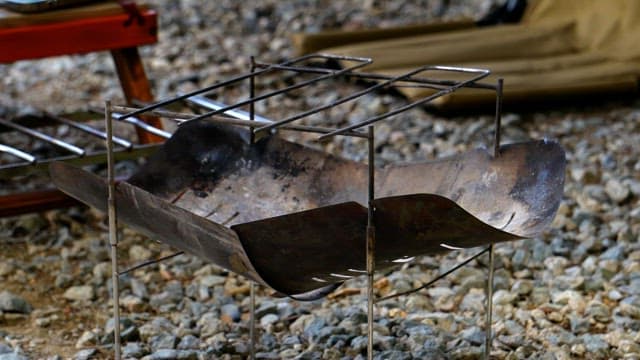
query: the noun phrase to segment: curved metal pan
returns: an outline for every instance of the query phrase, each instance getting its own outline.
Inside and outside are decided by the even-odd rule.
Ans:
[[[205,122],[194,122],[181,127],[130,181],[118,183],[116,200],[119,219],[145,234],[287,294],[306,299],[321,297],[347,278],[361,274],[365,267],[365,247],[367,170],[366,165],[332,156],[273,136],[250,145],[245,130]],[[493,158],[484,150],[476,150],[438,161],[385,167],[376,170],[375,222],[376,226],[376,267],[386,267],[416,256],[535,236],[552,221],[562,196],[565,164],[564,150],[556,143],[545,140],[501,146],[499,157]],[[65,164],[58,163],[51,166],[52,177],[59,188],[77,199],[102,210],[106,209],[106,182],[96,176]]]

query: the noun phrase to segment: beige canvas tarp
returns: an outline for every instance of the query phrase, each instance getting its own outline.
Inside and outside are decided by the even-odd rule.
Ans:
[[[385,39],[380,37],[384,30],[361,31],[355,36],[348,32],[338,32],[294,35],[294,43],[301,52],[319,51],[337,54],[370,57],[375,61],[367,70],[390,74],[400,74],[425,64],[462,66],[491,69],[492,75],[485,82],[495,82],[498,77],[504,78],[505,102],[512,104],[530,102],[558,101],[569,98],[636,93],[640,71],[640,0],[532,0],[519,24],[488,27],[475,27],[471,21],[455,22],[449,30],[443,23],[421,27],[423,33],[418,34],[415,26],[404,35],[401,28],[393,29]],[[465,89],[438,100],[436,104],[445,107],[487,105],[493,102],[494,94],[488,90]],[[411,98],[423,96],[430,90],[418,89],[400,89]]]

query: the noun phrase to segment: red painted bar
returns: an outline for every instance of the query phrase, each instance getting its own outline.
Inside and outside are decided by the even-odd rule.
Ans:
[[[144,20],[141,24],[135,19],[127,21],[131,16],[126,13],[46,24],[4,28],[0,28],[0,63],[9,63],[20,60],[40,58],[54,56],[133,47],[157,42],[157,13],[153,10],[147,9],[140,12]]]

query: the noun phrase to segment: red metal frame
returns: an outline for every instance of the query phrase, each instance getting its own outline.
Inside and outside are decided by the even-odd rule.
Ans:
[[[9,63],[17,61],[63,55],[87,53],[97,51],[110,50],[126,100],[130,104],[137,100],[145,102],[153,101],[151,90],[136,46],[157,43],[157,13],[150,9],[143,9],[135,15],[126,12],[65,21],[16,27],[0,28],[0,63]],[[78,202],[57,190],[37,191],[0,196],[0,217],[14,216],[26,213],[76,205]],[[163,139],[139,130],[138,136],[141,143],[161,142]],[[142,119],[155,127],[162,128],[160,120],[152,117],[146,117]]]
[[[41,58],[51,56],[74,54],[133,47],[157,42],[157,13],[153,10],[148,9],[141,12],[143,22],[129,21],[130,15],[126,13],[66,21],[55,23],[6,28],[0,28],[0,63],[9,63],[20,60]]]

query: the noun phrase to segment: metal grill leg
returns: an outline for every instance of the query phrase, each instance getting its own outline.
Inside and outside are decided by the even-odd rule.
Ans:
[[[367,281],[367,300],[368,322],[368,341],[367,354],[369,360],[373,360],[373,332],[374,310],[374,292],[373,283],[375,267],[375,229],[373,215],[374,210],[373,206],[374,194],[374,162],[375,158],[374,139],[374,129],[371,125],[368,129],[369,160],[368,169],[369,167],[368,192],[368,218],[366,240],[366,259]]]
[[[494,244],[489,245],[489,262],[487,292],[486,291],[487,297],[486,301],[487,305],[485,324],[485,359],[488,360],[490,356],[492,340],[492,323],[493,303],[494,267]],[[496,91],[496,105],[494,131],[494,151],[493,155],[497,158],[500,154],[501,132],[501,118],[503,94],[503,79],[501,78],[497,80]]]
[[[494,270],[494,246],[492,243],[489,248],[489,262],[487,290],[487,297],[486,301],[487,305],[486,313],[485,328],[485,359],[489,360],[490,356],[492,337],[492,320],[493,300]]]
[[[113,139],[111,108],[111,104],[108,100],[105,105],[105,118],[107,134],[106,142],[107,152],[108,174],[108,212],[109,240],[111,249],[112,271],[112,296],[114,324],[114,356],[116,360],[121,360],[120,327],[119,296],[119,280],[118,257],[117,249],[118,241],[116,215],[115,192],[115,180],[112,137]]]
[[[255,283],[251,281],[250,288],[250,359],[255,359],[255,352],[256,348],[255,339],[255,300]]]

